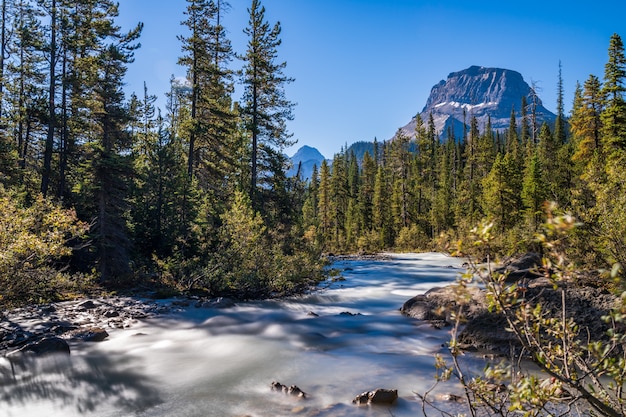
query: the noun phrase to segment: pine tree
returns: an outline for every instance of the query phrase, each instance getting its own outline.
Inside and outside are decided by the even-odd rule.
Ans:
[[[564,97],[562,71],[562,65],[560,60],[559,62],[558,74],[557,95],[557,118],[555,122],[554,132],[554,136],[556,141],[559,145],[563,145],[567,142],[566,128],[566,124],[564,112]]]
[[[54,140],[57,116],[56,111],[56,96],[57,78],[56,69],[58,58],[58,46],[57,42],[58,22],[58,13],[56,0],[50,0],[50,3],[43,6],[47,10],[50,21],[50,40],[47,48],[48,52],[49,73],[48,76],[48,110],[47,114],[48,122],[43,161],[43,168],[41,182],[41,192],[44,197],[47,195],[52,173],[52,156],[54,149]]]
[[[371,156],[369,152],[366,152],[363,159],[362,165],[360,186],[358,196],[359,223],[359,228],[362,234],[363,235],[371,231],[373,226],[373,200],[377,168],[375,159]]]
[[[464,145],[463,158],[464,162],[462,175],[462,179],[460,184],[456,214],[457,218],[465,220],[465,227],[472,228],[481,216],[480,197],[482,193],[482,177],[479,171],[479,156],[478,152],[479,138],[480,134],[478,128],[476,119],[473,115],[470,124],[469,137]]]
[[[42,123],[46,105],[44,92],[45,74],[42,69],[44,59],[42,55],[44,35],[40,18],[40,12],[29,3],[21,1],[14,5],[13,29],[14,37],[11,56],[6,65],[7,92],[6,99],[9,108],[6,114],[8,122],[6,127],[14,132],[14,147],[17,151],[21,170],[19,179],[25,189],[29,192],[34,192],[36,187],[35,182],[40,180],[33,175],[40,166],[38,155],[41,151],[37,138],[46,126]]]
[[[317,165],[314,165],[309,183],[305,200],[302,211],[302,220],[304,229],[307,230],[311,227],[318,227],[318,220],[319,190],[320,179]]]
[[[591,74],[584,84],[582,91],[579,86],[576,91],[570,122],[571,130],[575,144],[575,152],[573,156],[574,160],[581,164],[586,165],[591,159],[594,153],[601,150],[601,144],[600,140],[601,136],[602,126],[601,114],[603,113],[604,106],[602,98],[602,86],[600,80],[595,76]]]
[[[496,230],[503,232],[516,224],[519,208],[519,192],[516,188],[513,173],[516,167],[513,157],[509,152],[503,156],[500,154],[497,155],[489,175],[483,179],[482,183],[483,191],[483,209],[488,216],[494,219]]]
[[[189,124],[187,128],[188,142],[188,174],[191,180],[196,174],[200,176],[199,184],[206,193],[218,193],[217,201],[224,200],[222,179],[233,174],[236,157],[232,149],[237,145],[234,140],[235,124],[235,113],[232,108],[231,95],[234,89],[231,70],[227,66],[233,58],[232,46],[225,35],[225,30],[221,23],[223,15],[228,4],[222,0],[188,0],[187,18],[183,23],[190,31],[189,37],[178,37],[182,42],[184,55],[179,59],[179,63],[187,68],[187,78],[191,86]]]
[[[626,213],[623,209],[626,205],[626,93],[626,58],[624,54],[624,47],[619,35],[615,34],[611,37],[609,48],[609,59],[605,67],[603,92],[605,96],[605,107],[600,117],[602,122],[602,135],[601,140],[604,160],[603,169],[603,176],[596,177],[593,186],[595,191],[600,224],[608,262],[626,265]]]
[[[86,154],[81,166],[83,181],[74,187],[82,199],[83,214],[96,219],[90,232],[93,239],[98,272],[101,280],[107,282],[123,280],[129,277],[130,269],[130,241],[125,218],[128,210],[129,185],[128,180],[133,171],[130,155],[131,139],[126,129],[130,116],[124,101],[123,80],[128,65],[133,59],[133,52],[138,46],[136,42],[142,30],[142,23],[126,34],[120,33],[120,28],[114,25],[113,20],[118,14],[117,6],[104,0],[100,5],[103,13],[98,22],[108,29],[100,37],[100,47],[90,61],[97,67],[89,69],[90,73],[97,76],[90,87],[92,94],[89,104],[89,113],[92,129],[90,141],[86,146]]]
[[[609,49],[609,60],[605,66],[603,93],[606,98],[605,102],[605,106],[601,116],[603,124],[603,137],[607,147],[606,151],[611,155],[614,150],[621,152],[626,151],[626,102],[624,95],[626,88],[624,81],[626,78],[626,57],[624,53],[624,45],[619,35],[615,34],[611,37]]]
[[[437,178],[438,184],[434,201],[433,202],[433,226],[434,232],[433,237],[451,228],[454,223],[454,217],[453,202],[455,197],[454,190],[455,173],[453,168],[455,155],[456,146],[455,142],[449,140],[446,144],[441,147],[438,153],[437,168]]]
[[[272,28],[265,19],[265,9],[258,0],[253,0],[249,11],[249,22],[244,32],[248,37],[247,51],[243,57],[244,63],[242,82],[244,86],[241,113],[244,123],[244,127],[251,141],[250,170],[250,195],[254,206],[258,206],[257,195],[257,185],[276,172],[268,172],[272,166],[277,167],[283,163],[284,159],[271,163],[272,158],[284,158],[281,151],[292,143],[285,123],[293,118],[292,113],[293,104],[285,98],[284,86],[294,80],[282,74],[287,64],[283,62],[276,62],[277,50],[281,43],[280,37],[281,27],[277,22]]]
[[[330,169],[326,160],[323,159],[320,170],[320,177],[318,195],[318,208],[319,230],[320,239],[323,245],[330,241],[331,237],[332,212],[333,208],[331,206],[331,194]]]
[[[331,208],[332,240],[335,248],[342,249],[345,243],[345,236],[346,218],[348,210],[350,195],[348,177],[348,168],[346,158],[346,154],[343,150],[334,156],[332,164],[332,170],[330,178],[330,194]]]
[[[394,240],[393,228],[391,222],[389,206],[390,202],[390,187],[387,170],[384,166],[379,165],[375,179],[374,192],[372,200],[373,228],[377,235],[377,250],[392,247]]]
[[[544,179],[544,174],[540,160],[536,153],[531,158],[526,167],[524,173],[521,197],[524,208],[525,216],[532,230],[536,232],[543,222],[543,205],[547,198],[547,191]]]

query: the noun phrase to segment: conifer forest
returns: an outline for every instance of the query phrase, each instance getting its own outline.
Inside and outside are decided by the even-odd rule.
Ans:
[[[186,83],[172,78],[166,109],[157,109],[149,85],[129,96],[124,90],[125,75],[141,40],[142,24],[124,33],[117,24],[118,6],[113,0],[1,0],[0,82],[0,304],[7,306],[56,300],[94,292],[143,288],[254,298],[297,293],[320,280],[326,254],[390,251],[449,251],[483,221],[493,222],[493,248],[501,256],[540,249],[533,236],[552,213],[571,213],[581,225],[569,238],[568,255],[582,268],[609,268],[626,264],[626,64],[623,41],[617,33],[607,40],[608,51],[604,74],[592,75],[577,87],[573,97],[564,97],[560,66],[556,123],[536,125],[532,106],[521,102],[523,118],[512,113],[508,129],[498,131],[479,125],[469,113],[463,131],[435,132],[433,120],[419,119],[413,136],[399,132],[392,140],[374,143],[374,151],[358,157],[346,148],[315,169],[311,179],[286,176],[288,159],[283,151],[294,143],[286,123],[294,117],[294,105],[285,94],[285,86],[294,81],[280,55],[281,25],[267,20],[260,0],[252,0],[245,29],[247,50],[234,51],[221,21],[226,4],[223,0],[187,0],[186,13],[180,17],[188,35],[180,36],[179,64],[186,68]],[[234,100],[235,82],[243,86],[243,95]],[[233,61],[241,61],[242,71],[231,70]],[[564,114],[565,101],[573,102],[571,113]]]

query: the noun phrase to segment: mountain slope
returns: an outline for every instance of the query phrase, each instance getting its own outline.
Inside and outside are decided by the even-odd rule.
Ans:
[[[326,158],[315,148],[304,145],[290,158],[293,167],[287,172],[287,176],[292,177],[296,175],[299,167],[301,171],[300,173],[302,180],[307,180],[311,177],[314,166],[320,167],[323,160]]]
[[[545,108],[536,93],[524,80],[520,73],[505,69],[473,66],[467,69],[449,74],[446,80],[442,80],[432,88],[430,95],[420,115],[426,126],[432,112],[436,132],[443,138],[447,137],[448,129],[452,128],[457,139],[462,136],[464,121],[468,126],[472,116],[476,117],[481,132],[485,127],[490,116],[493,130],[502,130],[509,127],[511,111],[514,108],[519,127],[522,115],[521,109],[522,97],[526,97],[527,105],[526,111],[530,124],[530,117],[534,107],[537,120],[537,128],[544,122],[553,123],[557,116]],[[402,128],[403,133],[410,136],[414,135],[416,120],[414,117],[409,123]]]

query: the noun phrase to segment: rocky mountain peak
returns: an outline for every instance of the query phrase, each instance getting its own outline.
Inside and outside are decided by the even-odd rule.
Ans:
[[[521,107],[522,97],[526,97],[527,104],[526,113],[530,115],[535,105],[538,126],[545,121],[550,123],[557,119],[555,115],[545,108],[534,90],[528,85],[519,72],[506,69],[472,66],[464,70],[450,73],[446,80],[442,80],[432,88],[431,93],[420,115],[426,124],[432,112],[436,131],[443,138],[447,136],[448,127],[452,127],[457,138],[462,134],[464,118],[468,125],[472,115],[476,117],[481,131],[487,125],[487,118],[491,117],[492,128],[498,130],[508,128],[510,119],[511,110],[515,108],[516,116],[519,120],[522,115]],[[403,133],[410,136],[414,135],[415,123],[415,117],[411,122],[402,128]]]

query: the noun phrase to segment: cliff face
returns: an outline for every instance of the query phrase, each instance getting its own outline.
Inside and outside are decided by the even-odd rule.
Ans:
[[[544,122],[553,123],[557,116],[545,108],[537,95],[518,72],[505,69],[473,66],[467,69],[449,74],[447,80],[443,80],[434,86],[424,108],[419,114],[426,125],[432,112],[436,131],[442,138],[446,138],[450,126],[454,131],[456,139],[462,136],[464,119],[468,125],[472,116],[476,117],[481,132],[485,127],[490,116],[492,129],[501,130],[509,127],[511,110],[515,109],[518,127],[521,123],[522,113],[521,109],[522,97],[526,97],[527,105],[526,112],[529,119],[534,107],[537,118],[537,126]],[[403,133],[413,137],[416,122],[414,117],[409,123],[402,128]]]

